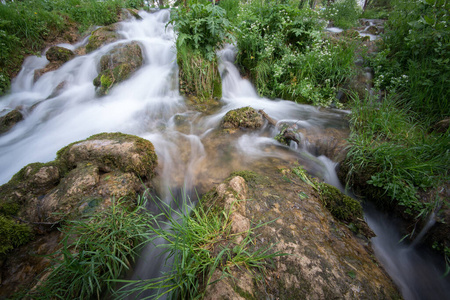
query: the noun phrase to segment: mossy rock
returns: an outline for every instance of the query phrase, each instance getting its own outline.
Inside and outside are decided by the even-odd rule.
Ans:
[[[157,157],[152,143],[142,138],[131,135],[119,133],[101,133],[92,136],[85,140],[73,143],[59,150],[57,154],[57,159],[63,161],[70,168],[74,168],[79,162],[90,162],[98,166],[102,172],[110,172],[114,170],[119,170],[123,172],[132,172],[141,178],[150,179],[154,174],[154,170],[157,163]]]
[[[363,217],[363,212],[361,204],[356,200],[344,194],[335,187],[325,183],[322,183],[320,190],[320,195],[321,199],[327,208],[336,219],[347,222],[351,222]]]
[[[52,46],[47,50],[46,54],[46,58],[51,62],[58,61],[62,62],[66,62],[73,58],[75,55],[72,51],[66,48],[57,46]]]
[[[115,41],[119,39],[120,38],[118,34],[116,32],[116,26],[117,25],[113,24],[111,25],[99,28],[93,31],[86,46],[86,53],[89,53],[101,47],[102,46]]]
[[[254,129],[262,127],[264,123],[261,115],[254,109],[250,107],[241,108],[229,111],[224,117],[221,124],[221,128],[226,129],[234,129],[243,128]]]
[[[100,72],[93,82],[96,87],[99,87],[98,92],[101,95],[105,95],[115,85],[127,79],[142,65],[143,61],[142,51],[141,48],[137,42],[133,42],[129,44],[118,46],[100,58]]]
[[[1,117],[0,118],[0,134],[4,133],[10,130],[14,125],[23,120],[23,116],[21,112],[19,110],[15,109],[13,110],[7,114]]]
[[[32,230],[28,225],[19,223],[12,218],[0,215],[0,258],[6,254],[9,251],[21,245],[25,244],[30,241],[33,235]]]

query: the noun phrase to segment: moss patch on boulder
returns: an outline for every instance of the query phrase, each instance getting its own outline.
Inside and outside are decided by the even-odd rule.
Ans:
[[[75,55],[72,51],[66,48],[58,46],[52,46],[47,50],[46,54],[46,58],[51,62],[55,61],[59,61],[63,63],[68,61],[74,57]]]
[[[362,218],[363,214],[362,208],[360,203],[356,200],[344,194],[335,187],[325,183],[322,183],[320,191],[321,199],[327,208],[332,214],[336,219],[343,221],[353,221],[358,218]]]
[[[243,128],[254,129],[262,127],[264,123],[261,115],[254,109],[250,107],[241,108],[229,111],[224,117],[221,124],[221,128],[226,129],[234,129]]]
[[[94,85],[99,88],[97,92],[101,95],[106,95],[113,86],[127,79],[142,65],[143,61],[142,50],[137,42],[133,42],[129,44],[118,46],[100,58],[100,73],[94,80]]]
[[[118,34],[116,32],[117,27],[116,23],[111,25],[99,28],[93,31],[86,46],[86,53],[89,53],[101,47],[102,46],[115,41],[119,39],[120,38]]]

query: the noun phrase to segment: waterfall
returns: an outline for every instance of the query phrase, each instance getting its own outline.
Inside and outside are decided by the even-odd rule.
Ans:
[[[292,147],[280,144],[273,138],[280,130],[267,125],[259,130],[226,136],[215,134],[223,116],[230,110],[247,106],[263,111],[280,123],[293,124],[304,131],[319,134],[328,129],[347,130],[346,111],[320,109],[279,99],[273,100],[259,97],[251,83],[242,77],[234,65],[235,47],[227,44],[218,54],[222,63],[219,68],[223,82],[222,108],[218,111],[208,114],[193,111],[185,105],[183,97],[179,95],[176,60],[175,35],[171,26],[166,27],[170,13],[167,9],[151,13],[140,12],[141,20],[130,20],[121,22],[119,32],[121,39],[88,54],[76,57],[57,70],[47,73],[34,82],[34,71],[43,68],[48,62],[45,58],[32,56],[26,59],[21,71],[12,84],[11,93],[0,99],[0,116],[18,107],[24,112],[24,119],[6,133],[0,135],[0,184],[4,184],[25,165],[34,162],[45,162],[53,160],[59,149],[73,142],[101,132],[120,132],[137,135],[152,142],[158,157],[158,177],[155,182],[160,198],[172,202],[171,191],[185,190],[189,192],[199,191],[204,192],[221,182],[233,171],[255,167],[259,161],[266,161],[275,158],[291,163],[299,162],[312,174],[336,186],[340,185],[334,170],[336,164],[325,156],[316,156],[309,151],[306,143],[291,143]],[[377,255],[402,290],[406,299],[415,299],[417,289],[430,287],[436,290],[436,295],[449,295],[448,287],[434,284],[440,280],[439,274],[430,272],[434,267],[414,256],[404,265],[395,263],[402,260],[405,249],[391,246],[398,243],[399,237],[392,234],[396,229],[376,229],[382,222],[381,217],[368,214],[366,219],[379,236],[373,240]],[[99,59],[116,45],[132,41],[138,42],[144,53],[144,65],[127,80],[113,88],[107,96],[97,97],[93,81],[98,74]],[[134,278],[158,277],[164,265],[155,249],[149,246],[136,266]],[[410,276],[421,272],[427,276],[425,284]],[[55,96],[54,91],[62,81],[66,83]],[[393,239],[388,245],[380,241],[385,237]],[[85,40],[72,47],[81,47]],[[395,265],[397,269],[391,270],[389,265]],[[407,249],[416,255],[415,249]]]

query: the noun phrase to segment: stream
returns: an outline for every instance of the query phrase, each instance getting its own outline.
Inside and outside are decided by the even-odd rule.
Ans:
[[[139,136],[152,142],[158,156],[158,176],[155,182],[158,193],[164,201],[171,201],[171,190],[197,191],[200,195],[224,180],[232,171],[258,168],[261,163],[273,163],[274,158],[289,162],[300,162],[308,172],[342,189],[334,169],[336,164],[327,157],[313,155],[307,142],[300,145],[293,143],[289,148],[273,139],[280,129],[267,125],[255,131],[245,131],[231,135],[218,134],[217,130],[224,115],[232,109],[248,106],[261,110],[280,122],[292,124],[312,135],[321,135],[331,129],[346,134],[348,125],[344,117],[350,112],[346,111],[319,109],[289,101],[260,98],[249,81],[242,78],[234,65],[235,49],[229,44],[217,54],[221,57],[220,71],[223,81],[223,96],[220,109],[204,113],[192,110],[178,91],[178,68],[176,64],[175,35],[171,26],[165,26],[169,19],[169,10],[162,10],[152,13],[140,12],[142,20],[121,21],[119,33],[123,38],[86,55],[77,56],[57,70],[45,74],[34,82],[34,71],[44,67],[48,62],[45,56],[39,57],[33,56],[26,58],[21,71],[12,83],[11,93],[0,99],[0,117],[19,106],[24,114],[24,119],[0,137],[0,184],[4,184],[25,165],[34,162],[47,162],[55,159],[57,150],[71,143],[101,132],[120,132]],[[449,278],[443,278],[443,261],[436,261],[417,247],[399,243],[400,237],[397,229],[391,219],[372,208],[367,208],[365,218],[377,235],[371,242],[378,258],[400,289],[405,299],[443,299],[450,295]],[[115,46],[135,40],[141,45],[144,56],[144,65],[126,81],[113,88],[106,96],[98,97],[92,82],[97,75],[100,58]],[[157,260],[151,248],[138,263],[133,278],[149,278],[157,275],[162,267],[162,260]],[[63,89],[55,95],[54,90],[64,81]],[[72,48],[82,47],[86,39]]]

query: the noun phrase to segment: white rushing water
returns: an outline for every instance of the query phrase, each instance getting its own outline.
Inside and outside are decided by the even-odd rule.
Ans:
[[[259,160],[274,158],[301,161],[310,172],[337,186],[341,185],[334,170],[335,163],[323,156],[316,157],[305,150],[306,144],[298,145],[294,142],[290,148],[280,144],[272,138],[277,132],[268,126],[256,131],[248,132],[228,138],[213,136],[223,117],[229,110],[247,106],[264,111],[279,122],[286,122],[308,131],[318,132],[328,128],[346,129],[347,124],[343,117],[349,112],[333,110],[320,110],[311,106],[297,104],[291,101],[265,99],[258,97],[250,82],[242,78],[233,64],[235,53],[233,46],[227,46],[218,53],[222,61],[220,68],[223,81],[223,93],[222,106],[218,112],[208,115],[189,109],[178,92],[178,72],[174,42],[175,36],[171,26],[166,26],[170,11],[160,11],[153,13],[141,12],[142,20],[130,20],[121,23],[119,33],[123,38],[86,55],[78,56],[65,64],[60,69],[45,74],[34,82],[34,71],[43,68],[48,62],[44,57],[28,57],[20,73],[13,82],[11,93],[0,99],[0,116],[18,107],[24,114],[24,120],[15,125],[9,132],[0,135],[0,184],[4,184],[25,165],[34,162],[46,162],[55,159],[57,150],[71,143],[101,132],[120,132],[138,135],[153,142],[158,157],[159,173],[157,181],[160,197],[170,202],[169,189],[175,190],[200,188],[207,189],[227,177],[231,171],[244,168]],[[113,88],[107,96],[97,97],[93,81],[98,74],[100,57],[117,45],[137,40],[144,52],[144,65],[129,79]],[[144,253],[135,271],[134,278],[147,278],[157,276],[162,268],[162,259],[158,259],[154,249],[149,247]],[[74,49],[85,44],[85,40],[68,48]],[[181,126],[176,122],[177,117],[185,121]],[[64,82],[62,88],[55,94],[57,87]],[[379,244],[374,240],[375,247]]]

